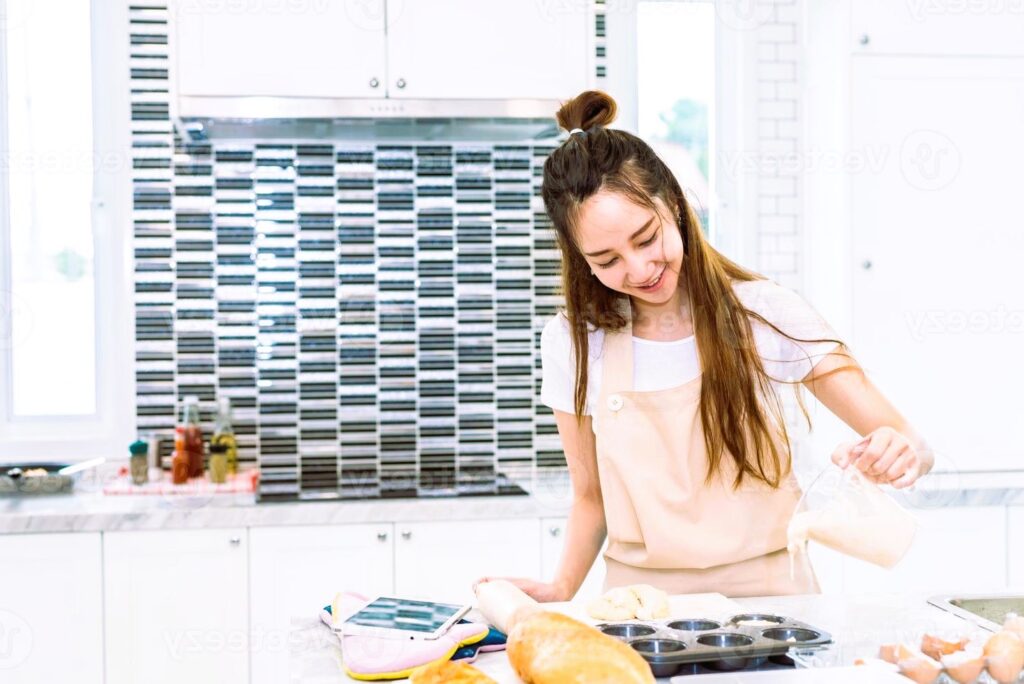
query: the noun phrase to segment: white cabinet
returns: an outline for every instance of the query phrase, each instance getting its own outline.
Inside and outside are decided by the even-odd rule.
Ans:
[[[903,2],[888,0],[851,0],[852,42],[858,52],[886,54],[949,55],[973,56],[982,55],[1024,55],[1024,15],[1018,2],[952,0],[910,0]]]
[[[384,0],[249,3],[176,1],[173,5],[177,89],[180,96],[269,96],[319,98],[346,97],[371,98],[384,96],[387,78],[385,58]]]
[[[567,519],[563,518],[549,518],[540,520],[542,571],[540,578],[549,582],[554,580],[565,544]],[[605,573],[605,562],[602,554],[607,546],[606,542],[577,593],[576,598],[584,600],[601,596]]]
[[[1024,506],[1013,506],[1008,508],[1008,532],[1007,536],[1008,544],[1008,585],[1015,590],[1024,591]]]
[[[332,100],[385,98],[438,100],[483,99],[563,100],[585,89],[590,81],[592,16],[588,3],[509,2],[502,0],[335,0],[245,3],[173,0],[171,33],[174,83],[182,116],[211,114],[312,116],[331,110],[326,103]],[[284,98],[271,104],[264,100],[236,101],[240,98]],[[387,112],[389,108],[378,105],[374,112]]]
[[[245,684],[249,679],[248,600],[248,567],[246,529],[190,529],[169,531],[113,532],[104,534],[104,582],[107,684],[206,682]]]
[[[912,511],[920,524],[913,546],[895,568],[887,570],[850,558],[844,559],[845,593],[908,591],[942,593],[992,593],[1002,591],[1007,585],[1006,565],[1007,544],[1006,507],[955,507]]]
[[[1006,172],[1008,160],[1024,158],[1024,133],[1020,125],[1024,104],[1024,59],[993,58],[854,57],[852,69],[851,152],[864,162],[849,173],[852,257],[853,348],[875,381],[946,460],[943,470],[1008,470],[1020,467],[1022,450],[1016,429],[1024,412],[1024,395],[1015,389],[1024,384],[1024,364],[1017,363],[1024,324],[1024,291],[1019,284],[1020,256],[1024,251],[1024,235],[1018,223],[1019,174]]]
[[[12,684],[35,684],[39,682],[74,682],[78,684],[101,684],[103,680],[102,560],[100,533],[83,533],[60,534],[2,535],[0,541],[0,681]]]
[[[392,525],[388,524],[358,524],[338,526],[310,526],[251,528],[249,537],[250,591],[252,654],[252,682],[270,684],[291,681],[287,643],[292,619],[302,614],[315,617],[324,605],[328,605],[338,591],[352,591],[372,598],[378,595],[391,595],[394,590],[394,553]]]
[[[395,591],[399,596],[459,603],[471,602],[473,598],[472,583],[483,576],[505,576],[537,578],[540,572],[540,552],[537,533],[537,519],[487,520],[420,523],[396,523],[395,558]]]
[[[588,81],[588,38],[587,3],[508,2],[503,0],[388,0],[388,95],[392,98],[441,98],[464,99],[509,98],[564,99],[584,90]]]

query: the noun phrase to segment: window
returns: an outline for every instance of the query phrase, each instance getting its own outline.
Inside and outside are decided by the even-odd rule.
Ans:
[[[642,0],[637,6],[638,133],[653,148],[672,171],[700,217],[705,230],[713,237],[715,218],[713,159],[716,91],[716,14],[713,2]]]
[[[130,330],[127,317],[130,280],[123,258],[130,234],[118,218],[127,217],[130,162],[126,140],[129,126],[126,97],[127,57],[124,23],[118,24],[116,3],[57,0],[43,4],[29,0],[0,0],[0,281],[0,460],[70,459],[119,455],[130,432]]]

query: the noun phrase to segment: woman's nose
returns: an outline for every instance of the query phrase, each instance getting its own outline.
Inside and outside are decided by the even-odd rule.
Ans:
[[[630,285],[641,285],[649,281],[655,275],[655,270],[646,258],[638,253],[633,253],[635,254],[623,257],[627,267],[627,280]]]

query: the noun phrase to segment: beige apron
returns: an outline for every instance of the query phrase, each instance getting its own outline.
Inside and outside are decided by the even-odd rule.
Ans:
[[[792,580],[786,545],[786,527],[801,494],[792,472],[777,490],[746,476],[739,490],[731,489],[736,466],[728,453],[722,456],[720,474],[706,485],[707,457],[700,415],[701,376],[676,388],[650,392],[633,391],[633,344],[631,323],[621,331],[605,333],[601,387],[593,413],[598,465],[608,533],[606,588],[645,582],[673,594],[716,592],[732,597],[820,592],[813,570],[803,555]],[[631,320],[628,305],[625,309],[627,321]]]

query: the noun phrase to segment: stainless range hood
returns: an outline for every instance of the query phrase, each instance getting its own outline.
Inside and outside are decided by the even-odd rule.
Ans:
[[[553,118],[561,103],[547,100],[426,100],[287,98],[275,97],[181,97],[173,120],[180,133],[192,141],[217,140],[317,139],[330,140],[518,141],[556,139],[561,132]]]

